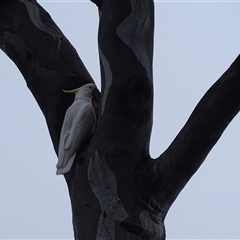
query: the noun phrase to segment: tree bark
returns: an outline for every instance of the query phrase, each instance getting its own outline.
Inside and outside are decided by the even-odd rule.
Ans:
[[[8,1],[0,0],[0,47],[16,65],[24,77],[28,87],[32,93],[41,109],[46,119],[48,127],[55,150],[57,153],[60,132],[66,110],[72,103],[74,96],[62,92],[62,89],[72,89],[93,81],[78,55],[76,51],[51,18],[49,14],[34,0],[10,0]]]
[[[80,147],[71,170],[65,176],[71,200],[73,219],[73,224],[75,239],[165,239],[164,219],[171,205],[191,177],[197,170],[230,122],[238,112],[240,108],[240,57],[238,57],[230,67],[207,92],[196,107],[186,123],[169,147],[156,160],[150,158],[149,151],[149,145],[152,126],[153,94],[152,63],[153,50],[154,8],[153,1],[125,0],[91,0],[98,6],[100,19],[98,35],[102,85],[102,90],[97,127],[94,134]],[[75,50],[45,10],[34,0],[0,0],[0,47],[13,61],[17,66],[26,80],[27,85],[38,103],[45,117],[55,150],[57,152],[61,127],[66,110],[73,101],[73,96],[63,93],[62,89],[76,88],[93,81]]]
[[[153,167],[153,180],[155,187],[156,194],[152,197],[162,209],[164,216],[180,192],[189,180],[199,168],[228,125],[240,110],[240,96],[239,92],[240,86],[240,54],[226,72],[213,85],[206,93],[197,105],[186,123],[179,133],[164,153],[157,158]]]

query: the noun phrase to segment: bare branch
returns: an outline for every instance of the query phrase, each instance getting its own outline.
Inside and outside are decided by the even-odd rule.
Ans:
[[[17,66],[24,77],[28,87],[34,96],[40,107],[46,119],[54,147],[56,152],[58,146],[59,136],[65,112],[71,103],[73,96],[62,93],[62,89],[75,88],[87,83],[93,81],[78,55],[76,51],[48,14],[36,1],[24,0],[13,0],[9,1],[0,1],[0,47],[12,60]]]
[[[240,110],[240,54],[229,68],[220,78],[207,92],[200,101],[183,128],[168,148],[156,161],[153,168],[154,177],[153,178],[153,182],[158,193],[152,198],[156,199],[164,214],[166,214],[169,208],[179,193],[200,166],[212,148],[216,143],[230,122]]]

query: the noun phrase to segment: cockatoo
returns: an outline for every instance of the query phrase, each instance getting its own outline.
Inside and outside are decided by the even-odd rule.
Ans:
[[[67,173],[71,168],[75,158],[77,152],[80,146],[87,138],[91,133],[96,123],[96,119],[95,110],[92,104],[92,98],[95,90],[99,93],[97,89],[95,84],[89,83],[79,88],[72,90],[62,90],[65,92],[71,93],[75,93],[75,99],[73,103],[66,112],[61,131],[60,138],[58,153],[58,157],[57,170],[56,175]]]

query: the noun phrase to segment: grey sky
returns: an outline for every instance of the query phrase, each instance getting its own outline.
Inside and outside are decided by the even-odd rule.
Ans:
[[[71,219],[71,208],[66,185],[63,177],[55,175],[57,159],[53,150],[44,118],[17,68],[4,54],[0,51],[0,82],[1,86],[0,105],[1,116],[0,121],[1,140],[0,163],[0,238],[73,238]],[[154,158],[162,153],[171,142],[184,124],[197,103],[210,86],[215,82],[230,65],[240,52],[240,33],[239,29],[240,17],[239,13],[240,3],[220,2],[215,1],[207,2],[183,2],[178,1],[165,3],[156,0],[155,11],[154,82],[155,86],[154,122],[151,146],[151,153]],[[240,192],[239,188],[240,176],[240,150],[239,146],[240,138],[240,116],[237,116],[229,126],[206,160],[181,193],[167,215],[166,222],[167,238],[228,238],[240,238]],[[84,1],[76,3],[67,3],[40,1],[42,5],[49,13],[76,49],[100,88],[97,43],[98,11],[94,4]]]

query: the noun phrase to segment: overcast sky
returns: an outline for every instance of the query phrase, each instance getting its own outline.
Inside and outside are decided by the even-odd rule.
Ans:
[[[55,175],[57,159],[53,149],[43,115],[27,87],[19,71],[4,53],[0,51],[0,83],[1,87],[0,102],[0,122],[1,140],[0,163],[0,239],[13,238],[32,239],[52,238],[73,239],[73,234],[71,220],[71,210],[67,187],[63,177]],[[162,153],[171,142],[184,124],[197,103],[210,86],[223,74],[240,52],[240,2],[225,2],[212,1],[192,2],[180,1],[168,2],[156,1],[155,12],[154,80],[155,88],[154,121],[151,147],[151,156],[156,157]],[[240,116],[236,116],[198,171],[180,194],[170,210],[165,220],[168,239],[172,238],[199,239],[240,238],[240,191],[239,187],[240,181]],[[87,1],[72,2],[46,1],[38,1],[46,9],[76,49],[99,88],[100,84],[97,42],[98,12],[94,4]]]

